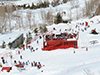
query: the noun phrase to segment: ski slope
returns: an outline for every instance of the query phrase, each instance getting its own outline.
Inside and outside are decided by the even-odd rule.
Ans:
[[[11,61],[10,57],[5,57],[5,61],[6,60],[9,62],[6,64],[2,66],[9,66],[13,65],[12,69],[8,74],[6,71],[1,72],[0,70],[0,75],[85,75],[86,72],[83,70],[90,70],[90,73],[96,75],[100,75],[100,43],[100,34],[97,35],[90,34],[91,30],[92,29],[96,28],[97,32],[99,32],[100,33],[100,23],[98,23],[97,19],[99,19],[100,21],[100,16],[97,16],[91,19],[80,20],[76,22],[73,21],[72,24],[61,24],[49,26],[47,27],[49,31],[52,30],[53,27],[55,27],[58,32],[60,28],[62,31],[67,28],[69,29],[70,28],[79,31],[79,38],[78,42],[79,44],[79,48],[77,49],[72,48],[66,49],[59,49],[52,51],[42,51],[41,49],[43,45],[43,38],[41,39],[36,39],[40,42],[39,43],[38,45],[36,41],[35,41],[30,44],[34,49],[38,48],[39,49],[34,51],[36,52],[32,52],[28,49],[27,48],[24,52],[23,50],[20,55],[19,54],[16,55],[16,50],[14,51],[12,50],[13,59]],[[40,62],[42,65],[46,65],[41,68],[42,69],[37,69],[37,67],[31,67],[31,64],[30,64],[27,66],[25,66],[25,70],[23,70],[20,72],[13,64],[14,60],[25,62],[26,62],[28,59],[30,63],[34,61]],[[90,26],[87,30],[83,32],[77,28],[75,28],[75,25],[80,22],[86,22],[84,21],[88,21]],[[95,38],[98,42],[98,43],[93,45],[91,44],[90,43],[91,40],[94,40]],[[80,29],[83,29],[84,27],[85,26],[78,25]],[[20,56],[21,54],[23,57],[23,59],[20,59]],[[89,22],[92,20],[95,22],[93,23]],[[88,47],[88,51],[86,51],[86,47]],[[75,53],[72,52],[75,50]],[[0,60],[2,63],[1,59]],[[12,65],[11,63],[12,61]],[[1,67],[0,69],[1,71]],[[44,72],[41,72],[42,71]]]

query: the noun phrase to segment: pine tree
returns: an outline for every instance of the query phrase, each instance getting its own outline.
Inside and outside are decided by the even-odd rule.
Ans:
[[[28,39],[28,34],[26,34],[26,42],[27,44],[29,40]]]
[[[31,32],[30,31],[28,35],[29,37],[29,42],[32,38]]]
[[[62,22],[62,17],[59,12],[58,14],[57,12],[55,23],[57,24]]]
[[[34,32],[37,36],[38,30],[38,28],[35,28],[34,31]]]
[[[23,36],[21,39],[21,43],[20,44],[22,45],[24,41],[24,40]]]
[[[12,43],[9,42],[8,45],[11,50],[12,47]]]
[[[43,32],[43,28],[41,26],[39,28],[41,34]]]
[[[7,47],[6,46],[4,41],[3,40],[2,47],[3,48]]]
[[[46,32],[47,31],[47,27],[45,26],[44,25],[43,32]]]
[[[68,0],[63,0],[63,3],[67,3]]]
[[[30,41],[32,38],[31,32],[30,31],[27,35],[26,33],[26,43],[30,42]]]

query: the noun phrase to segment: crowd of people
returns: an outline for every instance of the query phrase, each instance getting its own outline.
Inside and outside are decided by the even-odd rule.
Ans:
[[[42,66],[40,62],[32,61],[30,62],[28,59],[26,62],[22,61],[24,62],[14,60],[14,64],[16,65],[16,63],[18,68],[21,66],[21,68],[24,68],[26,66],[37,67],[39,70]],[[19,67],[18,66],[19,64]]]

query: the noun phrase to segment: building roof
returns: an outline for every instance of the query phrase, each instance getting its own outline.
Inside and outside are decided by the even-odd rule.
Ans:
[[[12,32],[14,33],[9,33],[1,35],[0,33],[0,45],[2,45],[3,41],[7,44],[10,42],[14,41],[16,38],[22,34],[22,32]]]

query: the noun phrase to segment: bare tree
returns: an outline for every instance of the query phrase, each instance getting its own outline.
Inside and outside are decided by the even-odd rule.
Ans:
[[[32,14],[32,26],[30,26],[34,29],[36,27],[35,20],[35,16],[36,15]]]
[[[75,6],[75,0],[70,0],[70,4],[72,7],[70,8],[74,8]]]
[[[86,12],[85,10],[86,16],[87,18],[87,16],[91,17],[92,16],[94,11],[96,11],[96,7],[98,6],[99,2],[99,0],[91,0],[87,1],[85,0],[85,6],[86,10],[85,8]]]
[[[67,14],[67,15],[71,22],[72,18],[72,13],[71,9],[66,10],[68,11]]]
[[[16,18],[16,25],[17,25],[20,32],[21,26],[21,21],[20,23],[21,19],[19,15],[17,15]]]
[[[41,13],[40,15],[41,19],[43,22],[44,23],[46,23],[46,13],[47,15],[46,11],[42,10],[41,10],[40,14]]]
[[[23,21],[24,23],[23,19],[24,19],[23,15],[20,17],[21,27],[22,28],[24,29],[24,26]]]
[[[43,22],[44,23],[48,25],[54,24],[53,23],[54,18],[53,14],[53,10],[51,8],[46,11],[41,10],[41,18]]]
[[[12,15],[13,10],[12,9],[12,5],[6,5],[7,18],[8,18],[7,21],[8,19],[9,28],[10,33],[11,31],[11,27]]]
[[[76,20],[80,19],[79,18],[79,11],[80,10],[76,9]]]
[[[0,6],[0,31],[2,34],[5,30],[6,32],[6,21],[7,23],[6,19],[7,21],[5,10],[5,6]]]
[[[54,16],[53,15],[53,10],[50,8],[47,13],[46,16],[47,23],[50,25],[54,24],[53,23]]]
[[[83,12],[81,13],[83,18],[85,15],[85,8],[84,7],[80,10]]]
[[[28,28],[31,29],[31,25],[32,17],[32,12],[30,11],[28,11],[26,15],[27,16]]]

